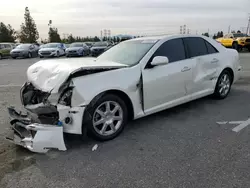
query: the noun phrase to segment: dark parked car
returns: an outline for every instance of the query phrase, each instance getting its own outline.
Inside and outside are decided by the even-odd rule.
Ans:
[[[21,44],[19,45],[14,49],[10,52],[11,57],[14,59],[16,59],[18,57],[23,57],[28,58],[37,57],[38,55],[38,47],[36,45],[30,44]]]
[[[108,42],[96,42],[96,44],[95,42],[91,48],[91,55],[95,57],[96,57],[103,53],[107,47],[108,48],[110,46]]]
[[[90,54],[90,49],[85,43],[81,42],[74,42],[76,43],[72,43],[69,47],[70,48],[67,48],[65,52],[66,52],[66,57],[73,56],[86,56]]]

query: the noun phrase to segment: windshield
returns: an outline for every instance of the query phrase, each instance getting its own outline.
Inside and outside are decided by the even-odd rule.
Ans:
[[[43,48],[56,48],[60,45],[59,44],[55,43],[50,43],[45,45],[44,44]]]
[[[111,48],[107,51],[105,52],[97,58],[97,61],[111,61],[123,64],[130,66],[137,64],[138,64],[141,59],[151,48],[157,41],[158,40],[136,40],[134,41],[130,41],[121,43]]]
[[[236,38],[239,37],[246,37],[248,35],[241,33],[236,33],[232,35]]]
[[[93,46],[107,46],[109,45],[105,42],[96,42],[96,44],[95,42]]]
[[[83,47],[83,43],[73,43],[69,46],[72,47]]]
[[[28,49],[30,46],[30,44],[21,44],[17,46],[16,49]]]

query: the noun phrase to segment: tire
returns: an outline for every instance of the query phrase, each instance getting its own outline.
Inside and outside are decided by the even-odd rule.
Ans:
[[[229,71],[225,70],[220,74],[220,75],[217,81],[216,87],[213,95],[214,95],[215,98],[220,99],[225,99],[228,95],[230,93],[231,87],[233,80],[232,81],[232,76]]]
[[[2,58],[2,54],[0,54],[0,61]]]
[[[250,53],[250,47],[249,45],[248,50]]]
[[[86,132],[84,130],[85,127],[87,129],[87,133],[94,137],[97,140],[102,141],[106,141],[111,140],[118,136],[123,130],[128,120],[128,112],[127,107],[124,101],[119,97],[115,95],[111,94],[101,96],[99,99],[98,96],[90,103],[85,111],[84,115],[83,120],[82,132]],[[109,103],[110,108],[109,112],[107,109],[107,105]],[[112,111],[116,111],[114,112],[112,114]]]
[[[43,56],[39,56],[39,58],[43,58]]]
[[[60,55],[58,51],[57,50],[57,54],[56,57],[60,57]]]
[[[234,49],[238,51],[239,51],[239,47],[237,42],[233,42],[232,47]]]
[[[28,56],[28,58],[32,58],[32,55],[29,51]]]
[[[12,57],[12,59],[16,59],[16,57]]]

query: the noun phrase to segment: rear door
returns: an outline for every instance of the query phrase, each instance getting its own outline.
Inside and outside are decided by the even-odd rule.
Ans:
[[[189,95],[192,94],[194,98],[195,97],[201,95],[205,95],[209,93],[213,92],[216,83],[218,72],[219,66],[221,59],[217,49],[211,44],[207,41],[202,38],[198,37],[190,37],[184,39],[184,43],[187,49],[189,58],[192,60],[192,66],[193,70],[192,75],[192,80],[186,85],[187,91]]]

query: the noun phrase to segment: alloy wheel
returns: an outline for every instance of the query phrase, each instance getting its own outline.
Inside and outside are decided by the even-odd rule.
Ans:
[[[92,124],[94,128],[97,133],[103,136],[107,136],[112,135],[118,131],[121,126],[123,122],[123,111],[121,105],[114,101],[106,101],[104,102],[98,106],[94,112],[93,118],[92,120]]]
[[[220,95],[223,96],[225,96],[229,93],[231,84],[230,79],[228,74],[224,74],[221,78],[219,82],[219,83],[218,87],[219,86],[218,90]]]

